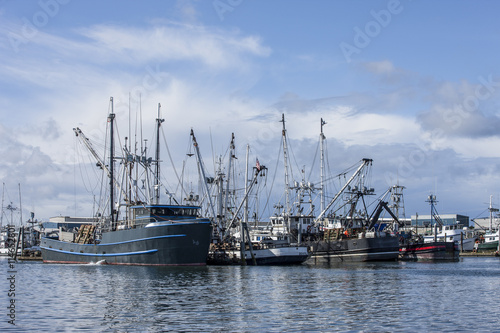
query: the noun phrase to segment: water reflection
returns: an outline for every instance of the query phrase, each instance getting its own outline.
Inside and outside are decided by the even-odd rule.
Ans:
[[[275,331],[453,331],[468,330],[487,331],[496,329],[497,301],[500,297],[500,261],[496,258],[469,258],[461,262],[440,264],[400,263],[351,264],[336,266],[240,267],[179,267],[175,268],[78,265],[19,264],[19,310],[17,319],[23,329],[49,332],[81,330],[120,331]]]

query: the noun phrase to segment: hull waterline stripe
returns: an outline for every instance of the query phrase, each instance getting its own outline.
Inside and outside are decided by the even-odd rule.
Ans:
[[[44,247],[40,247],[45,250],[52,251],[60,253],[76,255],[83,256],[105,257],[125,256],[134,255],[148,254],[155,253],[159,250],[156,249],[143,251],[130,252],[120,253],[109,253],[104,254],[92,253],[84,253],[67,251],[50,248]]]
[[[188,235],[184,234],[181,234],[177,235],[169,235],[152,237],[136,239],[126,241],[109,243],[93,244],[79,244],[77,245],[84,246],[97,246],[97,247],[101,246],[116,245],[129,243],[143,241],[155,239],[169,238],[178,237],[185,237]],[[73,243],[64,242],[56,240],[56,242],[58,242],[66,244],[71,244]]]

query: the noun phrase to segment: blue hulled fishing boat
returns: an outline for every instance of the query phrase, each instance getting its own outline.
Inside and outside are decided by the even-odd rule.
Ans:
[[[99,156],[83,133],[79,128],[74,129],[76,135],[90,151],[97,160],[97,165],[106,172],[109,179],[109,216],[100,215],[94,223],[80,225],[77,231],[66,232],[64,238],[62,229],[58,239],[41,238],[41,246],[43,261],[49,263],[99,263],[129,265],[156,265],[160,266],[179,265],[205,265],[211,240],[212,226],[209,219],[200,217],[201,206],[172,204],[160,204],[159,132],[162,121],[158,107],[156,156],[154,160],[145,156],[145,149],[140,151],[142,155],[132,154],[126,142],[123,148],[123,156],[115,158],[113,133],[115,114],[111,111],[108,118],[110,138],[109,165],[105,163]],[[153,186],[149,187],[151,195],[145,195],[146,200],[138,199],[139,190],[132,190],[132,185],[137,186],[138,180],[132,178],[132,171],[140,167],[152,174],[145,179],[153,179]],[[121,159],[121,164],[127,175],[119,181],[115,178],[114,165],[117,159]],[[125,217],[120,219],[120,208],[124,208]],[[120,198],[115,201],[115,191],[120,192]],[[113,101],[111,97],[111,110],[113,109]],[[122,186],[125,181],[129,185]],[[170,201],[175,200],[170,195]]]

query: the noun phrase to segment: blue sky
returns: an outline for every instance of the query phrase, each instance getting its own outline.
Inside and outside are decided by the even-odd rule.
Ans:
[[[279,147],[281,113],[285,113],[288,131],[297,166],[311,168],[319,132],[319,119],[325,118],[331,170],[336,174],[366,157],[373,158],[373,185],[380,194],[396,181],[405,186],[405,215],[429,213],[426,197],[431,192],[438,194],[438,212],[466,214],[473,218],[484,214],[491,194],[495,205],[500,206],[499,127],[500,76],[497,59],[500,40],[499,3],[494,1],[284,1],[217,0],[213,1],[92,1],[60,0],[16,1],[2,0],[0,4],[0,111],[2,115],[0,126],[0,175],[8,190],[10,201],[16,201],[17,184],[21,183],[25,211],[34,210],[40,219],[58,215],[90,215],[93,191],[81,183],[81,169],[72,128],[78,127],[97,138],[102,137],[110,96],[114,97],[119,120],[126,124],[129,94],[132,109],[137,111],[140,92],[144,115],[156,118],[156,104],[161,103],[170,148],[181,166],[188,143],[189,129],[194,128],[200,141],[205,143],[204,160],[212,160],[211,145],[218,155],[225,153],[232,131],[236,136],[239,156],[244,157],[243,147],[250,142],[253,154],[265,165],[275,165]],[[317,182],[317,172],[313,170],[310,181]]]

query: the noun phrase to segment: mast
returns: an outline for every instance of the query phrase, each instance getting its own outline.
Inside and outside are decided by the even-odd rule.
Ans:
[[[18,184],[19,189],[19,193],[20,209],[19,207],[20,211],[20,226],[22,227],[23,222],[22,217],[22,207],[21,190],[21,186],[19,182]]]
[[[264,166],[257,163],[255,168],[254,166],[255,172],[253,178],[250,183],[250,184],[246,190],[244,197],[233,216],[230,225],[232,225],[236,222],[237,216],[243,206],[247,200],[250,192],[253,186],[257,183],[257,179],[259,175],[259,173],[263,172],[268,169]],[[245,230],[246,234],[248,240],[250,253],[255,266],[255,258],[253,254],[252,248],[251,241],[248,231],[247,223],[240,219],[240,238],[241,246],[240,244],[241,258],[243,262],[245,260],[244,251],[245,245],[244,247],[245,239]]]
[[[324,209],[325,205],[325,200],[324,191],[325,193],[324,184],[324,141],[326,138],[324,134],[323,133],[323,127],[326,123],[323,119],[322,117],[321,119],[321,123],[320,142],[320,209],[321,213]]]
[[[493,213],[499,211],[499,209],[495,208],[493,208],[492,203],[492,195],[490,195],[490,201],[489,210],[490,214],[489,225],[489,232],[492,233],[493,231]]]
[[[210,193],[207,182],[207,178],[206,177],[205,172],[201,158],[197,141],[196,140],[193,129],[191,129],[191,136],[193,140],[193,145],[195,148],[195,150],[199,167],[201,171],[203,179],[203,184],[204,184],[208,199],[210,208],[211,210],[213,219],[217,218],[216,217],[216,216]],[[218,228],[219,234],[222,238],[222,233],[221,226],[219,223]]]
[[[223,179],[224,175],[222,171],[222,156],[219,156],[219,159],[217,163],[218,164],[216,181],[217,189],[217,219],[218,223],[222,225],[223,221],[224,210],[223,197]]]
[[[247,144],[246,153],[246,157],[245,176],[245,193],[247,193],[249,180],[248,179],[248,173],[249,169],[248,165],[249,161],[249,148],[250,148],[249,144]],[[243,219],[246,224],[248,221],[248,196],[245,200],[244,219]]]
[[[1,207],[0,224],[0,228],[3,227],[3,223],[4,209],[4,201],[5,187],[5,183],[3,182],[2,199]]]
[[[229,163],[227,175],[226,187],[224,205],[224,216],[228,215],[229,210],[229,206],[228,208],[229,202],[229,193],[230,181],[232,164],[232,160],[234,155],[234,151],[235,147],[234,142],[235,136],[234,138],[234,133],[232,133],[232,137],[230,145],[229,159]]]
[[[157,135],[156,148],[156,153],[155,157],[156,161],[155,178],[155,184],[154,188],[155,192],[155,203],[159,205],[160,192],[159,187],[160,189],[160,127],[162,122],[164,122],[164,119],[160,119],[160,113],[161,105],[162,104],[158,103],[158,118],[156,119],[157,125],[157,130],[156,137]]]
[[[108,117],[108,122],[110,122],[110,155],[109,160],[110,184],[109,182],[110,188],[110,220],[113,230],[115,229],[114,222],[115,222],[114,213],[114,121],[115,117],[113,103],[113,97],[110,97],[111,108],[111,112]]]
[[[283,141],[284,168],[284,172],[285,190],[285,201],[284,214],[284,219],[289,230],[288,220],[288,216],[290,212],[290,206],[289,189],[288,166],[288,157],[287,142],[286,135],[285,118],[283,113],[281,122],[283,123],[282,135]]]

